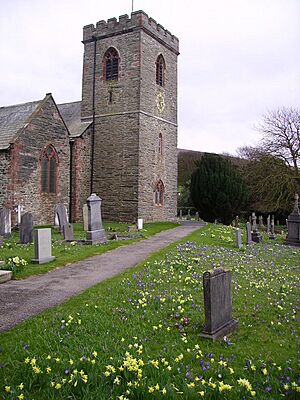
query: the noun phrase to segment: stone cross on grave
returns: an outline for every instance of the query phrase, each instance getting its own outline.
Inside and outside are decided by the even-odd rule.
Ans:
[[[296,192],[295,196],[295,200],[293,212],[295,214],[300,214],[299,209],[299,196]]]
[[[256,223],[256,219],[257,219],[255,214],[253,211],[252,216],[252,241],[258,243],[262,242],[262,237],[258,231]]]

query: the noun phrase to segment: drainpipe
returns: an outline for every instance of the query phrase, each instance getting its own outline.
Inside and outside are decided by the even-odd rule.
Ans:
[[[69,202],[69,221],[72,222],[73,214],[72,206],[73,194],[73,155],[73,151],[74,141],[71,140],[70,143],[70,175],[69,177],[70,181]]]
[[[90,189],[90,193],[93,193],[93,185],[94,165],[94,157],[95,149],[94,151],[95,137],[95,97],[96,67],[96,46],[97,40],[95,36],[93,36],[92,39],[94,43],[94,48],[93,69],[93,76],[92,97],[92,133],[91,154],[91,172]]]

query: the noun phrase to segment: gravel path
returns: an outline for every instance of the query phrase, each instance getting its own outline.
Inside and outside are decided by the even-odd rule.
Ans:
[[[33,276],[19,281],[10,281],[0,285],[0,332],[8,330],[25,320],[47,309],[63,302],[69,298],[82,292],[86,289],[100,282],[134,266],[146,259],[149,255],[182,238],[203,226],[199,223],[187,223],[173,229],[161,232],[149,238],[130,245],[126,245],[105,253],[65,267],[53,270],[46,274],[37,276]]]

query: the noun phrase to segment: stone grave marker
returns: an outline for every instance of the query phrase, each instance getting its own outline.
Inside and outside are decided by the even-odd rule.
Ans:
[[[190,209],[188,209],[188,213],[186,219],[189,220],[191,219]]]
[[[57,217],[58,218],[59,228],[60,233],[62,233],[64,224],[68,223],[68,219],[66,207],[61,203],[60,203],[55,206],[54,215],[54,219]],[[55,221],[54,220],[54,225],[55,225]]]
[[[183,217],[183,214],[182,209],[180,209],[179,214],[180,221]]]
[[[252,241],[258,243],[262,242],[262,237],[260,233],[259,233],[257,228],[256,221],[257,218],[254,212],[252,214]]]
[[[252,216],[250,215],[248,219],[249,222],[251,226],[251,230],[252,228]]]
[[[269,236],[270,233],[270,229],[271,223],[270,215],[268,215],[267,220],[267,228],[266,232]]]
[[[195,220],[198,221],[199,221],[200,217],[199,219],[199,214],[198,210],[195,214]]]
[[[252,237],[251,224],[252,223],[248,222],[246,224],[246,229],[247,241],[247,245],[249,245],[253,244]]]
[[[11,210],[5,207],[1,207],[3,208],[0,208],[0,235],[6,237],[6,236],[10,236],[11,232]]]
[[[299,202],[299,198],[298,194],[295,194],[295,199],[294,208],[292,212],[288,217],[287,221],[288,235],[287,234],[286,244],[297,246],[300,246],[300,219]]]
[[[143,219],[142,218],[138,218],[137,223],[137,228],[138,230],[142,230],[143,228]]]
[[[238,228],[236,228],[236,245],[238,249],[241,249],[243,247],[242,243],[241,230]]]
[[[74,236],[73,225],[69,223],[65,223],[63,227],[63,236],[65,241],[72,241],[74,240]]]
[[[33,216],[29,211],[21,216],[20,231],[19,230],[20,243],[23,244],[31,243],[33,239]]]
[[[12,271],[8,270],[0,270],[0,284],[3,283],[7,282],[7,281],[11,280],[12,276]]]
[[[231,279],[231,274],[229,270],[217,269],[210,272],[206,271],[203,275],[204,303],[205,317],[205,326],[200,336],[212,339],[213,340],[221,339],[236,329],[238,323],[232,317],[232,302]]]
[[[88,229],[88,208],[87,204],[84,204],[83,207],[83,227],[84,231],[87,231]]]
[[[263,230],[264,228],[263,217],[261,214],[259,217],[259,228]]]
[[[276,239],[275,233],[275,229],[274,216],[272,216],[271,223],[271,232],[269,236],[270,239],[272,240]]]
[[[34,238],[34,260],[33,258],[31,262],[40,264],[47,263],[54,260],[55,258],[56,257],[52,256],[51,235],[51,229],[49,228],[43,228],[41,229],[35,229],[33,234]]]
[[[236,216],[234,221],[234,225],[237,229],[239,226],[239,218],[240,217]]]
[[[102,243],[107,241],[106,235],[102,225],[101,210],[101,203],[102,199],[93,193],[87,200],[88,212],[88,222],[87,241],[92,244],[97,243]]]

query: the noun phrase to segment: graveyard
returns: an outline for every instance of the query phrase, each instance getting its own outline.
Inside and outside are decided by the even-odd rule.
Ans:
[[[10,331],[0,334],[0,397],[4,399],[157,399],[251,399],[298,398],[300,393],[299,368],[297,362],[299,355],[299,248],[285,245],[285,235],[276,231],[276,239],[270,240],[266,232],[261,232],[262,241],[247,245],[246,231],[240,223],[241,247],[237,239],[236,228],[219,224],[208,224],[182,240],[156,253],[141,264],[116,277],[106,280],[63,304],[25,322]],[[220,269],[231,272],[232,316],[238,327],[230,334],[216,341],[201,336],[205,326],[205,313],[203,301],[203,273]]]

